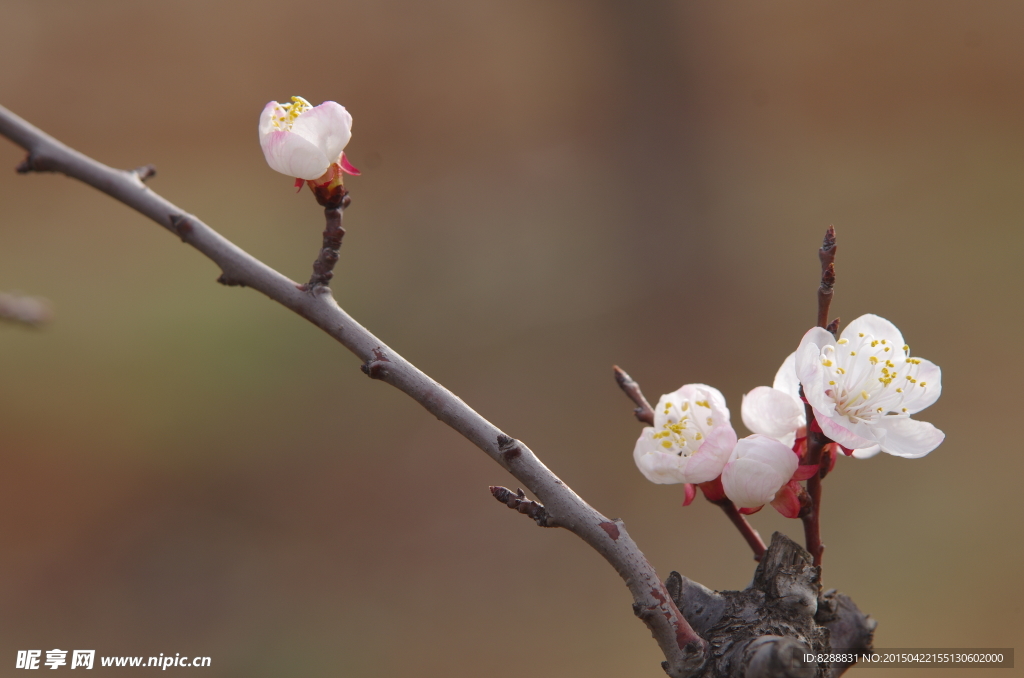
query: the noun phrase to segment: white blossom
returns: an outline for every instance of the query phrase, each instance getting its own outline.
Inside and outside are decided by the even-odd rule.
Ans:
[[[928,423],[909,418],[935,402],[941,393],[941,370],[930,361],[912,356],[899,330],[887,320],[868,313],[849,324],[838,340],[823,328],[813,328],[804,335],[795,357],[796,375],[803,386],[805,398],[812,407],[816,421],[826,436],[844,447],[857,450],[857,456],[869,456],[879,450],[898,456],[914,458],[926,455],[943,441],[944,433]]]
[[[763,435],[755,434],[737,441],[728,462],[722,472],[722,484],[726,495],[739,508],[757,508],[773,501],[780,489],[791,480],[799,465],[798,457],[788,446],[774,438]]]
[[[676,391],[662,396],[654,410],[654,426],[644,428],[634,448],[634,459],[641,472],[652,482],[661,484],[706,482],[719,477],[736,443],[736,435],[730,423],[730,414],[722,394],[715,388],[702,384],[686,384]]]
[[[795,366],[795,352],[787,357],[777,372],[772,387],[762,386],[756,387],[744,396],[741,407],[741,418],[746,427],[753,432],[774,438],[791,447],[795,442],[797,430],[806,425],[805,407],[799,397],[799,386]]]
[[[315,180],[323,176],[334,164],[350,174],[357,174],[344,157],[343,151],[351,137],[352,117],[344,107],[330,100],[314,107],[302,97],[292,97],[291,102],[282,104],[275,101],[268,103],[261,114],[259,125],[260,142],[266,159],[271,168],[281,173],[304,180]]]

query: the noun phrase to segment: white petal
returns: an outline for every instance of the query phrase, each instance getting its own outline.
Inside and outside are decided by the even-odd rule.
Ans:
[[[697,484],[715,479],[721,474],[737,443],[737,436],[730,424],[726,423],[712,429],[697,452],[687,459],[683,471],[684,482]]]
[[[865,459],[873,457],[880,453],[881,449],[880,445],[875,445],[865,448],[854,449],[851,456],[858,459]]]
[[[831,418],[814,409],[815,419],[826,436],[835,442],[849,449],[869,448],[878,441],[874,437],[866,438],[852,430],[859,427],[847,421],[846,416],[835,414]],[[870,430],[865,432],[871,435]]]
[[[764,436],[754,435],[738,441],[731,460],[722,472],[722,484],[727,496],[739,507],[752,508],[771,502],[781,487],[788,482],[797,468],[798,460],[795,454],[787,447],[778,441]]]
[[[830,416],[836,407],[834,401],[826,395],[824,382],[826,377],[821,361],[821,351],[825,346],[834,345],[836,341],[829,332],[821,328],[815,327],[808,331],[804,336],[797,350],[795,358],[797,376],[804,389],[804,394],[808,401],[815,409],[825,413]]]
[[[672,394],[680,399],[695,400],[707,400],[711,406],[713,416],[724,416],[727,421],[730,419],[730,413],[726,405],[725,396],[717,389],[705,384],[694,383],[696,384],[686,384]]]
[[[259,124],[259,134],[261,139],[275,129],[272,121],[274,113],[278,110],[280,104],[275,101],[270,101],[265,107],[261,113]]]
[[[906,408],[908,414],[914,414],[926,408],[935,402],[941,394],[941,371],[939,367],[930,361],[920,358],[920,363],[917,367],[916,379],[918,383],[904,386],[906,393],[902,406]],[[923,383],[927,385],[923,387],[919,385]]]
[[[919,421],[904,417],[884,417],[880,426],[887,432],[881,444],[882,451],[897,456],[909,458],[918,458],[927,454],[938,446],[944,439],[944,433],[929,423]]]
[[[873,314],[865,314],[851,322],[841,334],[842,338],[848,338],[851,342],[859,338],[860,333],[871,336],[878,340],[885,339],[893,343],[899,351],[905,344],[902,334],[894,324],[885,319]]]
[[[659,440],[653,439],[654,429],[650,427],[645,427],[635,445],[634,454],[634,459],[641,473],[650,481],[659,484],[672,484],[685,482],[681,472],[680,466],[684,459],[673,453],[664,453]]]
[[[798,399],[776,388],[761,386],[744,395],[741,408],[741,417],[744,424],[753,432],[774,438],[792,445],[795,440],[795,431],[804,424],[804,406]]]
[[[777,372],[773,383],[773,387],[786,393],[796,398],[799,398],[799,387],[800,383],[796,371],[796,351],[786,358]]]
[[[339,161],[341,154],[351,137],[352,117],[344,107],[332,101],[327,101],[311,109],[305,111],[293,122],[291,130],[316,145],[328,160],[329,164]]]
[[[299,135],[284,130],[275,130],[261,137],[261,144],[267,161],[271,168],[286,175],[307,180],[316,179],[325,173],[331,163],[318,147]]]

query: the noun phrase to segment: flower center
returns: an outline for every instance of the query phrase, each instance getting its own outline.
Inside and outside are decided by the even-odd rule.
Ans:
[[[667,399],[659,404],[662,416],[665,420],[658,431],[653,434],[653,438],[659,442],[666,452],[673,452],[682,457],[689,457],[698,450],[703,443],[707,433],[714,425],[710,403],[706,400],[684,400],[677,404]]]
[[[839,340],[835,346],[827,346],[821,351],[820,359],[828,374],[827,394],[834,400],[837,412],[845,416],[853,423],[862,422],[873,423],[885,416],[909,416],[907,409],[902,406],[908,391],[916,387],[927,388],[927,383],[917,379],[921,360],[910,357],[909,346],[897,347],[890,341],[861,333],[852,340],[845,338]]]
[[[286,131],[290,130],[295,120],[303,113],[313,107],[308,101],[301,97],[297,96],[293,96],[290,103],[278,104],[275,108],[271,120],[274,128]]]

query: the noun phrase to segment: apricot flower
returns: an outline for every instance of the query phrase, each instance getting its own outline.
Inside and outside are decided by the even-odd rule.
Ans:
[[[340,178],[342,171],[355,175],[360,174],[345,158],[343,151],[351,137],[352,117],[344,107],[330,100],[315,107],[301,97],[295,96],[290,103],[281,104],[275,101],[268,103],[261,114],[259,125],[260,142],[266,159],[272,169],[301,180],[329,182]]]
[[[662,484],[707,482],[719,477],[738,439],[730,423],[730,415],[722,395],[717,389],[703,384],[686,384],[676,391],[662,396],[654,410],[654,426],[644,428],[635,446],[634,459],[641,472],[652,482]]]
[[[878,450],[897,456],[914,458],[926,455],[943,441],[945,434],[929,423],[909,418],[935,402],[941,393],[941,372],[939,367],[927,360],[913,357],[900,332],[890,321],[869,313],[853,321],[837,340],[826,330],[815,327],[806,333],[796,353],[795,364],[797,376],[804,389],[804,396],[813,409],[815,420],[824,434],[843,447],[865,451],[863,456]]]

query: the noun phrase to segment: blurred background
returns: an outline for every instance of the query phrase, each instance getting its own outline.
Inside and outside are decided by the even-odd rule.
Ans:
[[[649,484],[630,456],[639,428],[610,371],[619,363],[653,399],[688,382],[712,383],[726,394],[739,434],[741,394],[770,380],[814,319],[818,245],[831,223],[840,237],[834,314],[847,322],[869,311],[896,322],[914,352],[944,368],[944,397],[919,417],[946,431],[946,443],[924,459],[843,460],[824,484],[824,579],[878,619],[876,647],[988,648],[1022,646],[1022,457],[1017,435],[1022,357],[1007,341],[1021,334],[1019,250],[1024,209],[1024,5],[999,2],[877,2],[349,1],[286,6],[268,2],[0,2],[0,103],[68,144],[114,167],[158,166],[152,188],[295,280],[307,280],[323,226],[321,209],[264,164],[255,129],[263,105],[295,95],[345,104],[356,121],[347,156],[364,174],[347,182],[354,197],[334,290],[341,305],[388,343],[532,450],[603,514],[620,518],[663,577],[673,569],[716,589],[745,588],[755,568],[748,549],[718,509],[701,499],[683,510],[681,487]],[[95,649],[98,655],[210,655],[209,676],[473,676],[518,672],[536,676],[661,676],[659,649],[631,612],[627,589],[604,561],[568,532],[541,529],[491,499],[488,484],[517,485],[502,469],[402,394],[361,374],[358,360],[317,329],[250,290],[217,286],[217,268],[164,230],[111,199],[61,175],[15,175],[23,151],[0,139],[0,288],[49,298],[56,318],[40,331],[0,324],[0,675],[12,674],[17,649]],[[800,539],[801,526],[766,509],[751,520],[766,538],[776,529]]]

